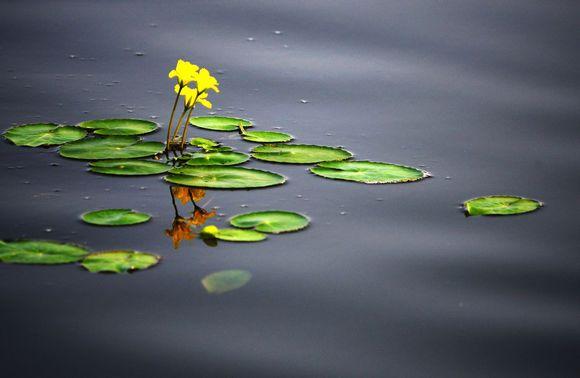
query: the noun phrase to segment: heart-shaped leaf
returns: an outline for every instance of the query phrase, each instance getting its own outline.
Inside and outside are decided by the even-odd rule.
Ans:
[[[81,219],[85,222],[93,225],[104,226],[123,226],[139,224],[149,221],[151,219],[151,215],[134,211],[130,209],[104,209],[102,210],[98,210],[85,213],[81,215]]]
[[[243,163],[247,161],[251,157],[243,153],[235,152],[210,152],[206,153],[196,153],[192,154],[190,160],[185,164],[194,166],[207,165],[235,165]]]
[[[74,245],[51,241],[43,241],[26,240],[7,242],[0,241],[0,261],[13,264],[63,264],[75,262],[83,259],[88,252],[87,250],[78,246]]]
[[[164,150],[164,144],[159,142],[145,142],[134,136],[112,136],[100,138],[91,138],[66,144],[60,148],[60,155],[64,157],[76,159],[88,160],[123,159],[147,157],[160,153]]]
[[[264,145],[255,147],[251,152],[252,156],[257,159],[272,162],[296,164],[308,164],[317,163],[325,161],[336,161],[348,159],[353,156],[350,152],[341,148],[324,146],[312,145],[284,144],[273,144],[271,145]]]
[[[190,118],[190,123],[195,126],[204,129],[216,131],[235,131],[239,130],[240,123],[242,127],[247,128],[252,126],[251,122],[247,120],[239,118],[228,117],[212,116],[203,116],[201,117],[194,117]]]
[[[270,131],[248,131],[242,134],[242,138],[247,141],[261,143],[283,143],[288,142],[294,139],[292,135],[286,133]]]
[[[171,169],[171,166],[161,162],[132,159],[121,159],[117,160],[103,160],[89,163],[89,169],[91,172],[110,175],[133,176],[148,175],[152,175],[164,173]]]
[[[260,232],[272,233],[276,234],[281,233],[297,231],[307,227],[309,223],[309,219],[304,215],[294,212],[279,210],[267,210],[236,215],[230,219],[230,224],[235,227],[242,228],[252,228]]]
[[[149,268],[159,263],[160,259],[160,256],[136,251],[126,250],[115,250],[111,251],[106,251],[89,254],[82,262],[81,265],[86,269],[91,272],[125,273]]]
[[[539,201],[532,199],[515,196],[501,195],[491,195],[493,196],[478,197],[464,202],[464,208],[467,214],[473,216],[483,215],[487,216],[492,215],[513,215],[526,213],[535,211],[544,205]]]
[[[17,126],[9,129],[4,133],[4,137],[16,145],[21,146],[35,147],[42,146],[58,145],[79,140],[86,136],[86,131],[74,126],[64,126],[50,123],[48,124],[32,124]]]
[[[82,128],[94,130],[94,134],[105,135],[140,135],[150,133],[157,130],[159,126],[157,123],[145,120],[137,119],[100,119],[98,120],[83,121],[77,125]]]
[[[241,189],[259,188],[283,184],[286,179],[283,175],[261,170],[229,166],[186,166],[179,168],[175,168],[169,171],[170,175],[164,178],[168,182],[180,185],[204,188]]]
[[[422,170],[416,168],[381,162],[359,161],[341,161],[339,162],[325,162],[319,163],[316,167],[309,169],[313,174],[327,178],[343,180],[360,182],[368,184],[386,184],[410,182],[420,180],[430,176],[428,173]]]

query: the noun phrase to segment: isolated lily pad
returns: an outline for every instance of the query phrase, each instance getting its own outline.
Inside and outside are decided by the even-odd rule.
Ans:
[[[149,221],[151,219],[151,215],[144,213],[137,212],[131,209],[104,209],[102,210],[98,210],[85,213],[81,215],[81,219],[85,222],[93,225],[106,226],[123,226],[139,224]]]
[[[99,120],[95,120],[85,121],[78,124],[79,127],[94,130],[94,134],[105,135],[140,135],[150,133],[158,129],[160,127],[157,123],[145,120],[137,119],[101,119]]]
[[[253,142],[262,143],[282,143],[289,142],[295,138],[291,135],[286,133],[270,131],[247,131],[241,136],[244,140]]]
[[[261,241],[267,238],[267,235],[257,231],[232,228],[224,228],[220,229],[215,226],[211,225],[204,228],[201,232],[201,236],[204,238],[213,238],[218,239],[223,241],[240,242],[254,242]]]
[[[164,173],[171,169],[171,166],[161,162],[133,159],[120,159],[118,160],[106,160],[93,162],[89,163],[89,170],[96,173],[112,175],[134,176],[147,175],[152,175]]]
[[[370,184],[385,184],[400,183],[416,181],[429,177],[428,173],[422,170],[416,168],[381,162],[359,161],[343,161],[339,162],[323,162],[310,169],[311,173],[327,178],[360,182]]]
[[[252,123],[247,120],[239,118],[228,117],[212,116],[204,116],[200,117],[193,117],[189,119],[191,124],[200,128],[205,129],[216,131],[238,131],[240,123],[244,128],[252,127]]]
[[[472,216],[485,215],[513,215],[526,213],[534,211],[540,208],[543,204],[536,200],[515,196],[491,195],[493,196],[478,197],[464,202],[464,207],[467,214]]]
[[[350,152],[341,148],[315,145],[283,144],[274,144],[270,145],[264,145],[255,147],[251,152],[252,156],[257,159],[266,161],[282,163],[305,164],[319,163],[325,161],[336,161],[348,159],[353,156]]]
[[[114,250],[110,251],[106,251],[89,254],[82,262],[81,265],[90,272],[100,272],[123,273],[146,269],[158,264],[161,258],[156,255],[136,251],[126,250]]]
[[[146,142],[135,136],[108,136],[110,137],[92,138],[66,144],[60,148],[60,155],[64,157],[76,159],[87,160],[124,159],[145,157],[154,155],[163,151],[165,147],[163,143],[150,141]]]
[[[80,247],[73,245],[50,241],[31,241],[20,241],[6,242],[0,241],[0,261],[5,263],[22,264],[63,264],[75,262],[84,258],[88,251]]]
[[[235,165],[243,163],[247,161],[251,157],[243,153],[237,152],[210,152],[206,153],[195,153],[191,155],[191,159],[187,161],[187,165],[197,166],[204,165]]]
[[[168,182],[180,185],[204,188],[241,189],[259,188],[283,184],[286,179],[284,176],[274,173],[266,171],[239,167],[225,166],[184,166],[186,167],[174,168],[168,172],[171,174],[164,178]]]
[[[251,280],[252,276],[250,272],[242,270],[226,270],[222,271],[218,271],[208,275],[200,281],[208,293],[213,294],[220,294],[241,288]]]
[[[85,137],[87,133],[86,131],[74,126],[65,126],[50,123],[46,124],[30,124],[13,127],[9,129],[4,133],[4,137],[16,145],[33,147],[55,145],[62,144],[79,140]]]
[[[280,210],[270,210],[266,211],[251,212],[234,216],[229,221],[232,226],[245,229],[248,228],[252,228],[259,232],[272,233],[276,234],[281,233],[297,231],[307,227],[309,223],[308,217],[298,213]]]

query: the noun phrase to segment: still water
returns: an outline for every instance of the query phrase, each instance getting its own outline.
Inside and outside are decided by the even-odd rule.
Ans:
[[[0,117],[3,130],[14,124],[48,121],[72,124],[92,118],[133,117],[166,122],[173,97],[167,73],[178,58],[185,58],[217,72],[222,92],[213,98],[216,113],[253,119],[259,129],[278,129],[296,136],[296,142],[344,146],[359,158],[411,165],[428,170],[435,177],[418,183],[374,186],[320,179],[306,172],[308,167],[252,162],[247,166],[276,171],[290,178],[284,186],[256,191],[207,191],[202,203],[222,214],[211,219],[220,226],[234,213],[275,208],[306,213],[313,219],[308,230],[250,244],[222,243],[212,248],[198,239],[183,241],[176,251],[164,231],[172,225],[174,211],[168,186],[158,177],[112,178],[87,173],[85,163],[59,158],[53,149],[27,149],[0,142],[1,238],[53,239],[84,244],[93,250],[134,249],[163,255],[163,263],[151,270],[130,275],[92,275],[75,266],[48,267],[0,265],[1,363],[9,377],[169,377],[218,376],[286,377],[572,377],[580,372],[580,267],[578,222],[580,89],[578,33],[579,5],[569,1],[456,1],[201,1],[179,2],[104,1],[4,2],[0,5]],[[541,199],[547,205],[537,213],[505,218],[464,217],[458,207],[463,200],[487,194],[512,194]],[[128,207],[153,214],[153,222],[129,228],[103,229],[82,224],[77,217],[84,211],[109,207]],[[199,281],[207,274],[225,269],[245,269],[254,276],[247,286],[223,295],[208,295]],[[215,138],[244,152],[252,146],[235,136],[195,130],[196,136]],[[163,130],[148,139],[163,140]]]

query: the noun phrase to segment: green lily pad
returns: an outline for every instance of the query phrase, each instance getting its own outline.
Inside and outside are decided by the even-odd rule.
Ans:
[[[147,175],[152,175],[165,173],[172,167],[164,163],[153,161],[130,159],[120,159],[118,160],[110,160],[98,161],[89,163],[89,169],[91,172],[110,175],[134,176]]]
[[[195,126],[200,128],[205,129],[216,131],[235,131],[239,130],[240,123],[244,128],[252,127],[252,123],[247,120],[239,118],[228,117],[212,116],[203,116],[201,117],[194,117],[190,118],[190,123]]]
[[[327,178],[360,182],[370,184],[385,184],[400,183],[416,181],[429,177],[428,173],[422,170],[416,168],[380,162],[360,161],[343,161],[339,162],[323,162],[310,169],[313,174]]]
[[[94,130],[94,134],[105,135],[140,135],[150,133],[158,129],[160,127],[157,123],[145,120],[137,119],[101,119],[99,120],[93,120],[81,122],[77,126],[82,128]]]
[[[114,250],[110,251],[106,251],[89,254],[82,262],[81,265],[90,272],[100,272],[125,273],[149,268],[159,263],[161,257],[156,255],[136,251],[126,250]]]
[[[220,143],[216,141],[210,139],[198,137],[199,138],[194,138],[189,141],[189,144],[196,147],[201,148],[206,151],[209,151],[220,146]]]
[[[237,215],[231,218],[229,221],[232,226],[245,229],[246,228],[253,228],[257,231],[261,232],[278,234],[279,233],[291,232],[300,230],[308,226],[309,222],[309,218],[301,214],[293,212],[280,210],[271,210],[267,211],[261,211],[242,214]]]
[[[0,261],[13,264],[63,264],[75,262],[81,260],[87,255],[88,251],[83,248],[73,245],[50,241],[31,241],[20,241],[6,242],[0,241]]]
[[[206,153],[195,153],[191,155],[191,159],[187,161],[187,165],[197,166],[206,165],[235,165],[243,163],[247,161],[251,157],[243,153],[235,152],[210,152]]]
[[[151,219],[151,215],[134,211],[130,209],[105,209],[88,212],[81,215],[81,219],[85,222],[93,225],[104,226],[123,226],[139,224],[149,221]]]
[[[226,270],[222,271],[218,271],[208,275],[200,281],[208,293],[213,294],[220,294],[241,288],[251,280],[252,276],[250,272],[242,270]]]
[[[239,242],[254,242],[261,241],[267,238],[267,236],[259,231],[230,228],[219,229],[215,226],[206,226],[201,232],[201,236],[206,238],[210,237],[224,241]]]
[[[315,145],[283,144],[274,144],[270,145],[264,145],[255,147],[251,152],[252,156],[257,159],[272,162],[296,164],[308,164],[317,163],[325,161],[336,161],[348,159],[352,157],[351,153],[341,148]]]
[[[478,197],[464,202],[464,207],[467,214],[472,216],[485,215],[513,215],[526,213],[534,211],[543,206],[542,202],[535,200],[516,196],[492,195],[493,196]]]
[[[284,176],[274,173],[266,171],[239,167],[225,166],[184,166],[186,167],[174,168],[168,172],[171,174],[164,178],[168,182],[180,185],[204,188],[241,189],[259,188],[283,184],[286,179]]]
[[[99,160],[139,158],[150,156],[160,153],[164,150],[164,144],[159,142],[145,142],[135,136],[111,136],[100,138],[92,138],[66,144],[60,148],[60,155],[69,158],[85,160]]]
[[[291,135],[286,133],[270,131],[247,131],[241,136],[244,140],[253,142],[262,143],[282,143],[289,142],[295,138]]]
[[[65,126],[49,123],[47,124],[30,124],[13,127],[9,129],[4,133],[4,137],[16,145],[21,146],[35,147],[42,146],[58,145],[79,140],[85,137],[87,133],[86,131],[74,126]]]

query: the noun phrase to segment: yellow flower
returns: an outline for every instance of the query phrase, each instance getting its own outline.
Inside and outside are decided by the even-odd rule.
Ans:
[[[186,108],[190,109],[195,106],[196,103],[200,103],[207,108],[210,109],[212,108],[212,104],[207,98],[208,94],[205,92],[198,94],[198,89],[193,89],[187,86],[182,88],[178,85],[175,85],[175,91],[177,94],[181,90],[180,96],[184,96],[184,104]]]
[[[211,89],[218,93],[220,92],[218,87],[219,83],[215,77],[211,76],[210,72],[206,68],[202,68],[197,75],[196,79],[197,83],[197,89],[199,92],[203,92],[209,89]]]
[[[183,87],[193,81],[195,81],[198,74],[199,66],[195,65],[190,62],[179,59],[177,62],[175,69],[170,71],[168,77],[171,78],[177,77],[178,82],[179,86]]]

